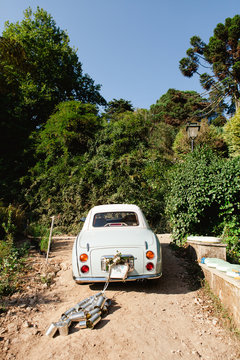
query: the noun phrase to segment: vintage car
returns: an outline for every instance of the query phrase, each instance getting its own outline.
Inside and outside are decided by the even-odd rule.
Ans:
[[[162,255],[160,242],[157,237],[150,228],[142,212],[138,206],[129,204],[114,204],[110,205],[100,205],[92,208],[85,219],[84,224],[74,243],[72,254],[72,260],[73,278],[78,283],[85,283],[104,282],[108,277],[111,265],[110,281],[130,281],[142,279],[155,279],[161,277],[162,273]]]

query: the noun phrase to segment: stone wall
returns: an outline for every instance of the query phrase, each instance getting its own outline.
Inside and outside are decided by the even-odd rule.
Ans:
[[[209,284],[211,289],[215,295],[217,295],[221,301],[224,307],[228,310],[229,314],[233,319],[239,330],[240,328],[240,280],[236,280],[228,276],[224,273],[212,268],[207,267],[205,264],[200,264],[205,276],[205,278]]]

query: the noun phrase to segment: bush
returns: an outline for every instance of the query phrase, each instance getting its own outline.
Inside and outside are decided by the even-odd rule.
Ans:
[[[218,153],[223,156],[227,155],[227,146],[224,140],[221,128],[216,127],[213,125],[208,125],[207,119],[202,119],[200,125],[200,129],[197,137],[194,141],[194,147],[206,147],[206,144],[210,148]],[[173,149],[177,157],[182,158],[191,151],[191,144],[186,131],[186,126],[181,128],[176,137],[173,145]]]
[[[66,149],[65,153],[60,156],[51,156],[52,164],[48,162],[48,158],[39,161],[32,171],[32,186],[24,193],[34,220],[38,220],[45,225],[49,224],[49,219],[52,215],[59,216],[57,226],[63,231],[76,233],[80,228],[80,219],[93,205],[122,202],[135,203],[142,208],[152,226],[156,227],[160,224],[162,232],[165,219],[164,208],[164,199],[166,179],[164,178],[165,170],[169,166],[171,154],[164,155],[164,150],[172,140],[172,131],[168,125],[152,127],[145,110],[134,112],[127,112],[117,115],[103,126],[94,139],[88,143],[85,154],[75,156]],[[52,154],[58,147],[53,143]],[[161,138],[157,143],[156,138]]]
[[[25,227],[25,214],[21,207],[22,206],[16,205],[18,206],[12,205],[11,204],[6,207],[7,206],[0,206],[0,238],[2,239],[6,239],[13,240],[16,234],[19,234],[23,232]]]
[[[49,235],[49,228],[45,225],[38,222],[29,225],[28,230],[28,235],[32,236],[37,244],[41,252],[47,252]]]
[[[236,216],[233,216],[231,220],[228,220],[225,224],[222,236],[224,242],[228,244],[227,249],[227,254],[228,260],[232,263],[240,263],[240,234],[239,217],[235,215]]]
[[[212,151],[208,149],[195,149],[195,151],[187,155],[184,162],[177,164],[172,170],[170,176],[170,190],[167,196],[167,206],[166,210],[172,228],[173,236],[175,241],[182,242],[187,235],[202,235],[223,236],[224,240],[229,243],[229,250],[233,247],[236,251],[239,237],[240,209],[240,157],[228,160],[220,158]]]
[[[240,154],[240,110],[238,110],[234,116],[230,119],[224,127],[224,136],[227,143],[229,147],[229,151],[231,156],[239,156]]]
[[[19,248],[16,248],[11,241],[0,241],[0,296],[4,296],[12,294],[17,289],[18,283],[18,275],[23,265],[24,261],[24,256],[26,255],[28,247],[27,242]]]

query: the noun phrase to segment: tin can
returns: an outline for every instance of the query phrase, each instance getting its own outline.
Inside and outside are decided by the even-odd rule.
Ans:
[[[83,306],[90,301],[90,298],[87,298],[81,301],[75,305],[76,310],[79,311],[82,307]]]
[[[88,320],[89,319],[94,315],[98,313],[101,314],[100,309],[99,308],[95,308],[86,313],[86,319]]]
[[[59,334],[63,336],[67,336],[68,334],[68,330],[71,323],[71,321],[62,321],[57,323],[57,327],[59,331]]]
[[[72,313],[69,317],[69,321],[70,320],[73,322],[78,322],[86,319],[85,315],[83,311],[79,311],[81,312]]]
[[[70,314],[76,311],[76,309],[77,308],[73,307],[69,309],[61,315],[61,320],[63,320],[63,321],[68,318]]]
[[[80,321],[77,325],[77,327],[81,328],[79,329],[87,328],[87,324],[86,320],[82,320],[84,321]]]
[[[85,314],[94,309],[95,307],[95,303],[88,305],[85,309],[84,307],[84,312]]]
[[[56,333],[58,329],[56,325],[56,323],[52,323],[49,327],[48,330],[47,330],[45,335],[51,337],[53,337]]]
[[[102,295],[103,295],[103,291],[100,292],[92,296],[94,297],[95,298],[96,298]]]
[[[102,295],[103,296],[99,296],[97,301],[94,306],[95,308],[99,308],[101,309],[104,305],[106,301],[106,298]]]
[[[106,316],[108,313],[108,308],[105,304],[101,310],[101,312],[102,316]]]
[[[81,306],[81,310],[82,308],[83,310],[89,306],[93,304],[94,300],[94,298],[89,298],[87,302],[86,302]]]
[[[87,321],[87,327],[93,329],[96,324],[101,320],[101,312],[98,312],[89,319]]]
[[[111,304],[111,300],[107,298],[105,302],[104,306],[109,307]]]

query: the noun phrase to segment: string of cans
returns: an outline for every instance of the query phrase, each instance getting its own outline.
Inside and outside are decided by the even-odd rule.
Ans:
[[[100,321],[102,317],[108,313],[108,309],[111,304],[111,300],[106,297],[103,290],[100,292],[81,301],[71,308],[64,312],[58,322],[53,322],[49,327],[46,333],[46,335],[50,337],[54,337],[58,333],[64,336],[68,335],[70,326],[74,323],[78,323],[75,326],[81,329],[88,328],[93,329],[96,324]]]

